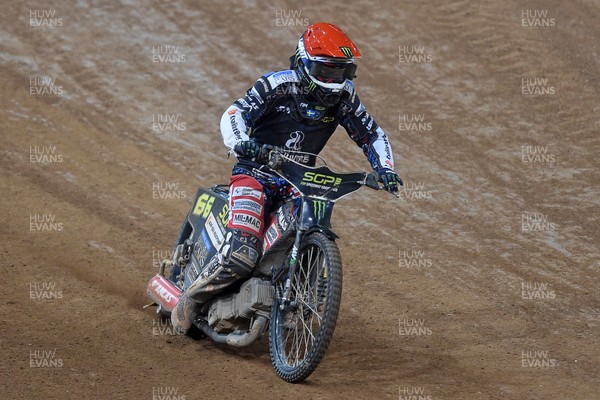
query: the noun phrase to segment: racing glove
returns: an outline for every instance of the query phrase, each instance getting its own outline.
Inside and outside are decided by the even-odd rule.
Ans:
[[[237,143],[234,150],[239,156],[252,159],[256,159],[260,157],[261,151],[261,146],[253,141],[249,140],[247,141],[242,141]]]
[[[399,175],[391,169],[385,168],[377,171],[382,182],[385,190],[392,193],[397,193],[399,189],[398,188],[399,186],[403,186],[403,182]]]

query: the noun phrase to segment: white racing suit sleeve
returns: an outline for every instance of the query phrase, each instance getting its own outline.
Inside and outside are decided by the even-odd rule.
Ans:
[[[381,128],[382,127],[377,127],[373,136],[374,138],[370,144],[369,151],[373,153],[372,155],[367,154],[367,156],[372,165],[371,157],[377,157],[377,167],[388,168],[394,170],[394,161],[392,152],[387,135],[385,133]]]
[[[242,114],[242,110],[235,105],[231,105],[222,116],[220,124],[220,130],[225,145],[232,151],[238,142],[249,140],[249,137],[247,133],[247,128]]]
[[[246,92],[245,96],[237,100],[226,110],[221,119],[220,128],[224,143],[232,151],[236,144],[250,139],[250,131],[268,108],[268,101],[265,99],[270,98],[269,86],[264,76],[257,80],[253,87]]]

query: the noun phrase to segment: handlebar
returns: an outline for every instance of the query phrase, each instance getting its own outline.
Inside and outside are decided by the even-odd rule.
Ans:
[[[378,182],[381,182],[381,178],[379,176],[376,172],[370,172],[366,177],[365,182],[365,186],[375,190],[379,190],[382,189]]]
[[[373,172],[369,173],[366,177],[364,185],[372,189],[377,190],[384,190],[384,187],[378,184],[383,182],[383,181],[379,174],[377,172],[373,171]],[[400,198],[400,194],[397,192],[385,191],[395,196],[396,198]]]
[[[260,152],[254,157],[250,159],[261,163],[267,161],[269,151],[270,151],[276,147],[266,144],[261,146],[260,147]],[[233,149],[234,152],[238,158],[249,158],[242,155],[244,153],[242,147],[241,143],[236,143]]]
[[[263,144],[258,155],[251,159],[254,161],[264,165],[274,170],[278,170],[282,166],[285,157],[282,155],[285,150],[280,147],[267,144]],[[366,175],[364,185],[374,190],[383,190],[383,186],[380,185],[383,181],[377,172],[374,171]],[[241,146],[240,144],[236,144],[233,151],[238,155],[242,153]],[[400,197],[399,194],[390,192],[393,196]]]

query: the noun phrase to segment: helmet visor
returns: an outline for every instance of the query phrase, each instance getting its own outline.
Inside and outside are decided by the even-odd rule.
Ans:
[[[307,70],[310,76],[323,83],[342,83],[347,79],[353,80],[357,67],[354,63],[347,63],[327,62],[307,60]]]

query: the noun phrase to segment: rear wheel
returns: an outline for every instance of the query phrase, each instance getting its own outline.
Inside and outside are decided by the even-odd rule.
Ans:
[[[319,365],[331,341],[338,316],[342,289],[342,266],[339,250],[335,242],[318,231],[306,237],[302,242],[297,259],[298,263],[291,285],[290,304],[281,308],[281,299],[277,298],[272,306],[270,328],[270,351],[273,367],[280,378],[291,383],[298,383],[307,378]],[[277,291],[278,297],[283,293],[282,282]]]

